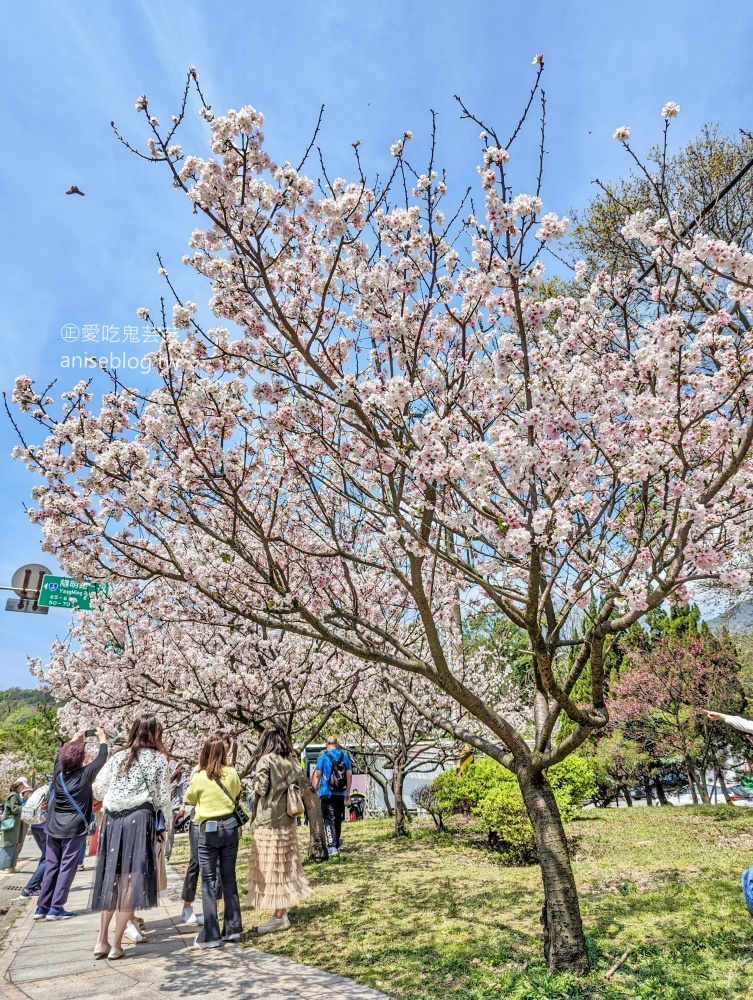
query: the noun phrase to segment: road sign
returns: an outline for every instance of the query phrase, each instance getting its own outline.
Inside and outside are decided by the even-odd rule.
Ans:
[[[23,612],[41,614],[48,614],[49,609],[38,605],[35,598],[9,598],[6,602],[5,610],[15,612]]]
[[[11,579],[11,586],[15,591],[19,598],[25,598],[29,596],[30,592],[35,596],[38,594],[43,577],[51,572],[48,568],[40,564],[31,563],[23,566],[16,570]]]
[[[39,604],[44,607],[87,610],[91,610],[91,600],[98,595],[108,596],[109,590],[109,584],[87,581],[78,581],[70,577],[50,575],[44,575],[41,586],[39,598]]]

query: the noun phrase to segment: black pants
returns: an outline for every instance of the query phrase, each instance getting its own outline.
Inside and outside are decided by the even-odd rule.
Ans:
[[[198,825],[191,820],[188,824],[188,832],[190,852],[190,859],[184,880],[181,898],[187,904],[191,904],[195,901],[200,870],[198,853],[199,831]],[[217,899],[222,898],[222,885],[221,880],[216,880]]]
[[[198,856],[202,881],[202,896],[204,923],[199,936],[199,942],[210,942],[241,933],[242,929],[240,906],[235,872],[239,840],[239,828],[234,818],[231,816],[218,820],[218,832],[206,832],[206,821],[199,830],[198,845]],[[224,914],[222,933],[220,929],[217,908],[218,888],[221,882],[224,898]]]
[[[321,795],[321,804],[324,823],[327,834],[328,847],[332,853],[338,849],[341,843],[341,829],[344,817],[345,807],[345,795]]]

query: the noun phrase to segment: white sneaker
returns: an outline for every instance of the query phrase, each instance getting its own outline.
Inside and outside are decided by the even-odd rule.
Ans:
[[[199,936],[197,935],[193,942],[193,946],[200,949],[209,949],[221,947],[224,941],[220,940],[206,942],[199,942]]]
[[[284,931],[291,928],[291,926],[287,913],[283,918],[275,918],[274,916],[262,924],[257,927],[257,934],[263,934]]]
[[[142,943],[146,941],[146,936],[141,933],[135,924],[131,921],[129,921],[124,932],[124,936],[134,943]]]

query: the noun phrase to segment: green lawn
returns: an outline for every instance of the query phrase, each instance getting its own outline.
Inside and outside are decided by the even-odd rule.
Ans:
[[[541,998],[639,998],[643,1000],[731,1000],[753,996],[753,926],[740,893],[740,874],[753,860],[753,809],[720,806],[583,811],[568,827],[594,972],[585,979],[546,976],[542,962],[539,917],[542,898],[538,868],[507,868],[483,846],[482,831],[458,821],[450,834],[437,835],[430,823],[416,820],[410,840],[393,841],[389,821],[373,820],[344,826],[345,847],[339,863],[305,864],[316,895],[292,912],[293,931],[260,938],[253,932],[260,915],[244,909],[244,944],[351,977],[403,1000],[537,1000]],[[634,949],[610,981],[603,975],[629,946]],[[248,850],[244,840],[239,861],[239,884],[245,888]],[[172,860],[179,871],[184,867],[187,843],[178,841]]]

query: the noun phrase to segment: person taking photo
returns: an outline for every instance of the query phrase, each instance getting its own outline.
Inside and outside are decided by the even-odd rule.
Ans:
[[[64,908],[78,865],[78,858],[92,819],[93,782],[106,764],[108,755],[107,736],[101,728],[94,731],[99,743],[98,753],[93,760],[85,764],[85,734],[82,730],[60,749],[55,761],[45,824],[46,840],[44,872],[34,919],[58,920],[71,918],[75,915]]]

